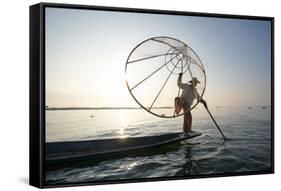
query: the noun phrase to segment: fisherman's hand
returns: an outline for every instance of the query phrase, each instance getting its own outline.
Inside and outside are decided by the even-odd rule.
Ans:
[[[200,102],[205,106],[203,107],[208,108],[207,104],[205,100],[201,99]]]
[[[183,75],[182,71],[180,74],[179,72],[179,76],[182,76]]]

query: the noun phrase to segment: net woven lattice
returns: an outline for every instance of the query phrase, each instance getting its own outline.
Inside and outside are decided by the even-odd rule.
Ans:
[[[199,82],[196,87],[196,91],[198,92],[199,98],[193,101],[190,108],[191,110],[195,108],[199,101],[203,96],[206,85],[206,75],[204,67],[200,59],[193,49],[183,42],[174,38],[168,37],[153,37],[142,42],[135,47],[128,56],[125,68],[127,86],[130,93],[136,102],[144,109],[150,113],[159,117],[167,118],[171,118],[179,116],[183,114],[183,110],[179,114],[175,114],[174,108],[175,104],[175,97],[181,96],[183,90],[178,87],[177,82],[180,73],[183,73],[182,79],[182,83],[188,84],[192,84],[192,80],[195,76]]]

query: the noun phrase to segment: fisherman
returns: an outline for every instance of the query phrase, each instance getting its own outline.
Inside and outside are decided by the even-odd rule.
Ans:
[[[177,83],[178,87],[183,90],[181,96],[175,98],[175,112],[177,115],[181,112],[182,108],[184,112],[184,122],[183,127],[184,135],[188,135],[186,134],[191,131],[192,123],[192,118],[191,111],[190,111],[192,103],[193,103],[194,99],[197,99],[198,102],[201,102],[207,109],[207,103],[201,97],[198,93],[196,89],[197,84],[201,82],[195,77],[192,77],[192,80],[189,81],[189,83],[182,83],[182,77],[183,73],[180,73],[178,78]]]

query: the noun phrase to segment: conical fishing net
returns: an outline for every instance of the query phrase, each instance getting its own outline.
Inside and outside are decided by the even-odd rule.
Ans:
[[[190,110],[196,107],[199,101],[203,96],[205,90],[206,80],[205,71],[200,59],[192,49],[182,41],[168,37],[153,37],[142,42],[134,48],[128,57],[126,64],[125,70],[128,89],[135,101],[144,109],[154,115],[159,117],[170,118],[179,116],[183,114],[183,109],[178,115],[175,111],[175,97],[182,97],[182,93],[183,89],[179,88],[177,83],[180,72],[182,75],[182,83],[186,85],[192,86],[191,90],[193,95],[198,95],[190,105]],[[194,80],[195,76],[199,82],[194,88]]]

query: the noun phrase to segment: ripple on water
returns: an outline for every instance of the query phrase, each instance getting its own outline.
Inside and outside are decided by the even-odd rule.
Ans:
[[[254,108],[250,111],[246,109],[242,109],[236,112],[234,108],[221,108],[216,110],[217,121],[228,140],[224,141],[208,115],[203,112],[194,113],[193,117],[194,121],[193,129],[202,132],[202,136],[193,139],[188,141],[183,144],[177,144],[148,151],[145,153],[137,153],[132,156],[126,156],[103,161],[84,164],[68,167],[64,167],[54,170],[48,170],[46,173],[46,181],[50,184],[58,183],[79,182],[106,180],[112,180],[138,178],[164,177],[173,176],[183,176],[209,174],[262,171],[271,169],[271,133],[270,110],[255,110]],[[176,132],[181,131],[182,119],[178,118],[171,120],[160,120],[157,118],[147,118],[147,120],[131,122],[128,124],[122,124],[122,133],[129,136],[141,136],[156,135],[171,132]],[[100,129],[88,135],[81,134],[80,139],[90,139],[97,138],[116,137],[120,136],[120,128],[116,129]],[[55,137],[64,136],[68,136],[74,139],[75,135],[71,134],[67,135],[68,131],[62,128],[54,132],[52,127],[48,134]],[[58,121],[49,121],[47,125],[58,124]],[[63,137],[58,139],[64,140],[68,137]],[[95,115],[100,116],[98,110]],[[56,132],[62,133],[56,136]],[[76,125],[79,120],[75,120]],[[68,125],[71,122],[67,120]],[[139,110],[133,112],[141,112]],[[95,120],[99,120],[98,116]]]

